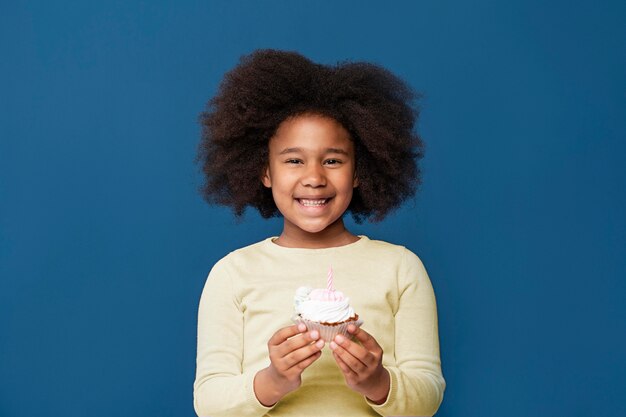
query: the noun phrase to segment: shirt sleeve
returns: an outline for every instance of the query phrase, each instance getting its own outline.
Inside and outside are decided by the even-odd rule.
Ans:
[[[226,416],[259,417],[264,415],[272,408],[263,406],[258,400],[254,392],[253,383],[256,371],[242,371],[243,343],[243,315],[239,302],[233,289],[233,284],[222,259],[211,270],[203,290],[199,304],[196,378],[194,384],[194,409],[199,417],[209,416],[214,417]]]
[[[432,416],[436,413],[442,401],[445,388],[445,381],[442,374],[439,347],[437,315],[436,303],[433,288],[421,260],[413,253],[405,249],[404,258],[399,269],[398,285],[399,295],[399,303],[395,318],[395,360],[392,366],[386,366],[391,379],[389,396],[384,404],[377,405],[368,401],[369,405],[382,416],[392,415],[396,416],[407,415]]]

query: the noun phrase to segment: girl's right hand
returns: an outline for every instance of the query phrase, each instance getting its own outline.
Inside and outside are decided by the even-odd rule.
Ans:
[[[274,404],[287,394],[299,388],[301,384],[301,375],[303,371],[321,356],[321,350],[324,345],[324,341],[320,339],[317,331],[306,332],[306,326],[302,323],[279,329],[270,339],[268,343],[269,356],[271,362],[269,366],[256,374],[254,381],[254,390],[258,400],[265,406],[270,406]]]

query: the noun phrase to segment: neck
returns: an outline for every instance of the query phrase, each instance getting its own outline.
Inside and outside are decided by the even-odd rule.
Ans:
[[[279,238],[275,239],[274,243],[284,247],[317,249],[343,246],[358,241],[359,237],[352,234],[346,229],[341,218],[320,232],[311,233],[295,227],[285,222],[283,230]]]

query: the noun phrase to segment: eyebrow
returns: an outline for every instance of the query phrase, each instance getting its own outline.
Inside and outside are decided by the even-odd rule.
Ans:
[[[325,150],[325,154],[337,154],[348,155],[348,152],[343,149],[339,148],[328,148]],[[286,148],[282,150],[279,154],[281,155],[290,153],[294,153],[303,152],[302,148],[298,148],[297,147],[293,148]]]

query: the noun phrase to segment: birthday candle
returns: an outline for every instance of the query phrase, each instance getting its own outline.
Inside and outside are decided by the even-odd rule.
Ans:
[[[330,291],[334,291],[333,284],[333,273],[332,266],[330,266],[328,271],[327,280],[327,289]]]

